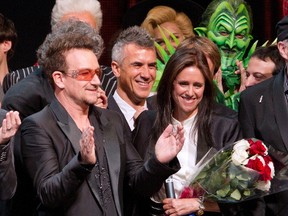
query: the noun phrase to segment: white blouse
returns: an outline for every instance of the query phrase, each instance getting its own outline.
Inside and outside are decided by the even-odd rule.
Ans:
[[[194,177],[195,172],[196,173],[197,169],[195,165],[196,161],[197,153],[197,149],[198,131],[194,130],[195,120],[195,115],[185,120],[182,124],[184,128],[184,133],[185,141],[183,146],[181,150],[178,154],[177,157],[181,166],[180,170],[176,173],[172,175],[174,186],[175,194],[177,199],[179,197],[184,187],[188,185]],[[166,198],[165,189],[164,184],[160,191],[152,197],[152,201],[153,200],[157,202],[162,202],[163,199]],[[175,126],[182,123],[172,117],[172,125]]]
[[[188,185],[192,179],[192,177],[195,173],[197,171],[195,166],[196,162],[197,152],[197,145],[198,135],[197,130],[194,130],[195,120],[195,115],[188,119],[183,122],[182,124],[184,128],[184,133],[185,141],[183,146],[181,150],[178,154],[177,157],[180,163],[181,167],[181,169],[176,173],[172,176],[172,177],[174,181],[174,186],[176,198],[178,198],[180,195],[184,187]],[[174,118],[172,118],[172,122],[173,126],[175,126],[182,123],[179,122],[179,121]]]

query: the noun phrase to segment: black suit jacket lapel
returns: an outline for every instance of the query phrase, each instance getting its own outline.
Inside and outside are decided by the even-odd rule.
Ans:
[[[273,89],[272,93],[273,99],[273,104],[275,112],[276,120],[282,139],[285,144],[286,149],[288,152],[288,126],[287,128],[288,122],[288,114],[287,103],[284,92],[284,86],[283,88],[284,82],[285,70],[283,70],[282,73],[277,76],[276,77],[273,84]]]
[[[125,123],[127,127],[127,128],[131,128],[130,127],[128,123],[126,120],[126,119],[120,108],[113,97],[114,96],[110,96],[108,99],[108,109],[111,110],[118,112],[121,116]]]
[[[121,111],[118,105],[113,97],[113,95],[111,95],[108,99],[108,109],[116,111],[119,113],[120,113],[124,116]]]
[[[70,141],[75,154],[77,154],[80,150],[79,140],[81,136],[81,132],[67,112],[57,100],[53,100],[50,106],[55,115],[57,119],[57,123],[63,132],[67,137]]]
[[[157,106],[157,99],[156,95],[152,95],[154,96],[148,97],[146,101],[147,101],[147,106],[148,110],[156,110]]]

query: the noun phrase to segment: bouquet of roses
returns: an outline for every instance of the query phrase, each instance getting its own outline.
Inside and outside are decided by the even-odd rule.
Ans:
[[[262,141],[252,138],[250,139],[244,139],[225,147],[219,151],[211,158],[209,160],[199,167],[199,171],[194,176],[194,178],[186,188],[185,186],[180,198],[183,198],[205,196],[205,198],[210,198],[218,202],[238,202],[263,196],[272,193],[287,189],[287,186],[283,188],[283,185],[287,184],[287,159],[280,161],[278,156],[274,157],[277,158],[277,167],[279,170],[277,177],[277,182],[275,179],[275,185],[270,183],[273,182],[275,175],[274,159],[268,155],[268,149]],[[274,151],[274,155],[278,151]]]

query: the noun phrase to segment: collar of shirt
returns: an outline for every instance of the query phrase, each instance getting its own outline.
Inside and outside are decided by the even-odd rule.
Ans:
[[[129,105],[126,101],[121,98],[116,90],[113,95],[113,97],[115,100],[120,109],[124,116],[131,130],[131,132],[134,128],[134,118],[133,118],[136,111],[133,107]],[[144,105],[147,109],[147,103],[146,100]]]

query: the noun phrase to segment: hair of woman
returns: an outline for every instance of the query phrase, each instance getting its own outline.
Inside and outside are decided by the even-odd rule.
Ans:
[[[157,25],[160,25],[166,22],[172,22],[176,23],[179,28],[182,32],[185,37],[190,37],[195,35],[193,31],[193,25],[191,21],[187,15],[185,13],[181,12],[176,12],[174,9],[167,6],[156,6],[149,11],[144,21],[142,22],[141,27],[145,28],[151,35],[153,38],[154,34],[153,33],[155,28],[157,28]]]
[[[217,72],[221,65],[221,56],[219,51],[218,48],[215,43],[212,42],[209,38],[196,35],[195,37],[191,37],[187,38],[180,43],[178,47],[179,48],[183,47],[187,47],[191,48],[194,47],[199,50],[203,51],[203,52],[207,58],[208,57],[212,63],[214,67],[214,71],[211,71],[215,74]]]

